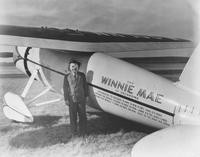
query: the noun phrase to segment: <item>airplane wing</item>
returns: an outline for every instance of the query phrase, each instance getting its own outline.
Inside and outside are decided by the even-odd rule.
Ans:
[[[15,45],[20,46],[33,47],[55,49],[72,51],[91,52],[108,52],[113,53],[122,52],[120,53],[126,52],[146,50],[174,49],[189,48],[193,47],[192,43],[188,40],[180,39],[174,39],[156,36],[134,35],[122,34],[118,33],[114,34],[108,33],[98,33],[82,31],[69,29],[60,29],[43,27],[39,28],[35,27],[26,27],[16,26],[0,25],[0,44]]]
[[[42,27],[26,27],[18,26],[0,25],[0,45],[12,45],[30,47],[53,49],[60,50],[56,52],[77,52],[90,53],[97,52],[106,53],[114,57],[120,58],[130,63],[135,64],[153,72],[160,75],[172,80],[176,80],[181,73],[183,68],[189,57],[193,51],[195,46],[191,41],[177,38],[175,39],[157,36],[138,35],[115,33],[103,33],[105,32],[98,33],[83,31],[68,29],[62,29]]]
[[[137,142],[134,146],[132,150],[132,157],[147,157],[145,156],[152,157],[170,157],[168,156],[175,157],[195,157],[200,156],[199,146],[200,144],[200,126],[198,125],[176,125],[178,126],[174,126],[157,131],[143,138]]]

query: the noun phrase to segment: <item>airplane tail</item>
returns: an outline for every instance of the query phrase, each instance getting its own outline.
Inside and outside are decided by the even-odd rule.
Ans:
[[[198,44],[198,45],[192,54],[184,69],[183,70],[182,74],[180,75],[178,85],[191,91],[198,93],[200,93],[200,44]]]

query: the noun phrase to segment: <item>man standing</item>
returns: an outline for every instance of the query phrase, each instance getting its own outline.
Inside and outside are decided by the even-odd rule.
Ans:
[[[69,72],[64,78],[64,82],[63,87],[65,103],[69,106],[70,124],[71,128],[72,136],[74,136],[78,134],[77,125],[77,114],[79,118],[79,122],[78,124],[79,128],[79,132],[81,136],[85,136],[86,134],[87,121],[86,112],[86,100],[88,96],[88,89],[85,74],[81,72],[79,72],[79,69],[81,65],[80,62],[79,62],[75,60],[70,60],[68,67]]]

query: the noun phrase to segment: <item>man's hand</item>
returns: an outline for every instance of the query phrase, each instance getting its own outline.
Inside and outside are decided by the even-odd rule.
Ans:
[[[70,104],[68,100],[65,100],[65,104],[68,106],[70,106]]]
[[[86,104],[90,103],[89,102],[89,97],[87,95],[86,100]]]

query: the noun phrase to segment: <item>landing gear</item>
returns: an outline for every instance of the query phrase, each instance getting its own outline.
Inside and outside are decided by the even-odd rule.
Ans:
[[[37,77],[37,76],[41,75],[40,70],[39,68],[33,71],[31,76],[28,81],[20,97],[19,95],[18,95],[11,92],[7,92],[4,96],[3,112],[8,119],[14,120],[20,122],[28,122],[30,123],[34,121],[34,119],[32,115],[27,106],[39,106],[43,105],[57,102],[61,100],[62,100],[62,96],[59,96],[59,98],[52,100],[46,101],[41,103],[33,104],[35,105],[31,104],[40,97],[45,94],[53,88],[50,85],[46,84],[46,89],[45,89],[40,93],[32,99],[27,101],[26,104],[24,101],[34,81]]]

